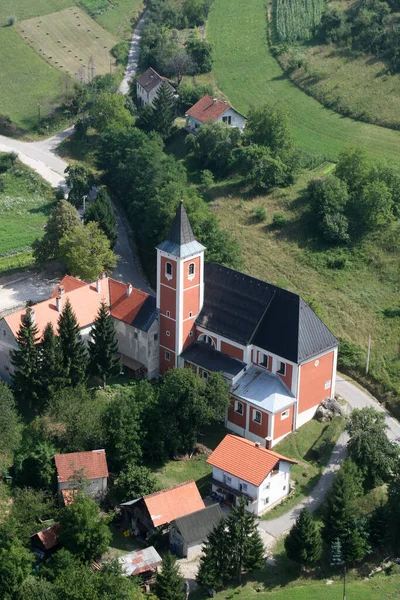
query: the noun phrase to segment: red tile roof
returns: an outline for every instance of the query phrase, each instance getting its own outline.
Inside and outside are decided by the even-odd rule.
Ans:
[[[61,524],[55,524],[51,526],[34,534],[32,537],[33,539],[36,535],[38,537],[45,549],[49,550],[59,544],[58,535],[61,528]]]
[[[144,502],[155,526],[160,526],[170,522],[179,517],[184,516],[205,508],[204,503],[200,495],[196,483],[192,480],[175,486],[143,497]]]
[[[189,115],[202,122],[205,123],[210,120],[214,121],[224,114],[229,108],[231,108],[229,104],[213,98],[209,95],[205,95],[194,105],[186,112],[186,115]]]
[[[234,435],[228,434],[216,448],[207,460],[208,463],[230,474],[258,487],[280,460],[296,464],[297,461],[283,456],[277,453],[260,446],[256,446],[254,442]]]
[[[134,319],[147,298],[148,294],[131,286],[131,291],[129,295],[127,295],[127,287],[129,284],[120,282],[109,278],[110,313],[113,317],[126,323],[131,324]]]
[[[102,449],[86,452],[82,452],[63,454],[57,454],[54,456],[57,472],[57,478],[59,483],[65,483],[73,480],[75,472],[82,470],[85,477],[89,480],[108,477],[108,470],[105,451]]]
[[[64,288],[64,292],[67,293],[86,286],[86,283],[80,279],[73,277],[69,275],[65,275],[58,285],[56,287],[51,296],[51,298],[56,298],[59,294],[59,288],[62,287]]]

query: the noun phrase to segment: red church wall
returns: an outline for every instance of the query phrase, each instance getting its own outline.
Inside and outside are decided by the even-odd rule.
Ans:
[[[300,366],[300,384],[298,408],[299,413],[316,406],[331,394],[332,376],[334,357],[334,352],[332,351],[316,360],[312,360]],[[329,387],[325,390],[325,384],[330,381]],[[318,360],[318,366],[314,365]]]
[[[273,436],[275,440],[293,430],[293,405],[289,410],[289,415],[286,419],[281,419],[281,414],[283,413],[278,413],[274,415],[274,432]]]
[[[167,351],[163,348],[160,348],[160,373],[163,374],[170,369],[174,367],[175,361],[175,353],[169,350],[170,354],[170,361],[167,361],[165,357],[165,351]]]
[[[200,290],[198,286],[190,289],[184,290],[183,297],[183,318],[185,319],[189,317],[189,311],[195,316],[199,313],[200,307],[200,297],[199,299]]]
[[[164,317],[161,314],[160,321],[160,345],[171,349],[175,349],[175,338],[176,326],[175,321]],[[169,331],[170,335],[167,335],[167,331]]]
[[[235,410],[235,401],[232,397],[231,403],[228,409],[228,421],[242,428],[246,428],[246,424],[247,404],[242,401],[243,407],[243,415],[238,414]]]
[[[177,265],[175,261],[167,258],[163,256],[161,256],[160,279],[161,283],[163,283],[171,287],[176,287],[176,277]],[[172,266],[172,275],[171,279],[168,279],[165,275],[165,266],[166,262],[170,262]]]
[[[291,364],[286,364],[285,375],[280,375],[282,374],[277,373],[282,380],[290,390],[292,385],[292,381],[293,367]],[[268,362],[270,366],[270,363],[271,358],[270,356]]]
[[[261,425],[253,420],[253,410],[260,410],[253,407],[249,407],[250,412],[249,419],[249,431],[254,434],[260,437],[264,438],[268,436],[268,420],[269,416],[267,412],[259,411],[262,415],[262,420]]]
[[[194,323],[195,317],[192,317],[194,318],[183,322],[183,350],[184,350],[195,341],[195,327]],[[194,332],[192,336],[189,335],[191,331]]]
[[[184,262],[184,273],[183,277],[184,285],[184,289],[200,284],[200,257],[194,259],[190,259]],[[188,273],[189,263],[195,263],[195,273],[193,278],[189,280]]]
[[[243,350],[234,346],[223,341],[221,343],[221,352],[222,352],[232,357],[239,359],[239,360],[243,360]]]
[[[170,289],[166,287],[162,286],[161,288],[160,301],[160,312],[165,315],[170,310],[170,317],[175,320],[176,316],[176,294],[175,290]]]

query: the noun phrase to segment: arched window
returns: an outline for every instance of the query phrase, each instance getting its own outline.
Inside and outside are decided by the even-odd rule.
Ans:
[[[203,334],[199,336],[198,341],[205,343],[212,346],[213,347],[215,347],[215,345],[214,341],[210,336]]]
[[[165,275],[168,280],[172,279],[172,265],[170,262],[166,262],[165,265]]]
[[[188,276],[189,280],[193,279],[195,275],[195,263],[191,262],[193,263],[189,263],[188,268]]]

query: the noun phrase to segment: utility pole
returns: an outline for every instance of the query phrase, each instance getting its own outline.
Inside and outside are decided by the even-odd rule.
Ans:
[[[41,115],[40,110],[41,106],[39,102],[37,103],[38,109],[38,123],[40,126],[41,119]]]
[[[366,365],[366,375],[368,374],[369,368],[370,359],[371,343],[371,335],[369,335],[368,342],[367,358]]]
[[[344,585],[343,596],[343,600],[347,600],[346,591],[346,565],[344,568]]]

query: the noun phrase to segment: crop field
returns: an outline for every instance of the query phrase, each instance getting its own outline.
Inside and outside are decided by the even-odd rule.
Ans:
[[[110,66],[110,51],[117,40],[102,28],[81,9],[72,7],[62,11],[41,17],[37,17],[17,24],[16,28],[24,41],[32,47],[45,61],[66,73],[78,78],[82,81],[86,81],[94,75],[103,75],[109,72]]]
[[[323,13],[326,7],[326,0],[276,0],[275,14],[276,18],[276,28],[280,41],[293,42],[299,40],[306,40],[311,38],[316,28],[319,24]]]
[[[210,13],[207,31],[207,36],[214,48],[214,64],[213,73],[218,87],[238,110],[246,114],[251,106],[258,106],[265,102],[279,102],[286,110],[298,146],[308,151],[335,159],[344,148],[359,144],[375,159],[388,159],[400,164],[400,132],[346,118],[325,107],[297,87],[286,77],[278,63],[270,53],[266,36],[266,13],[265,0],[247,0],[245,11],[242,0],[215,0]]]
[[[0,0],[0,26],[3,26],[7,24],[8,17],[14,17],[19,21],[55,12],[71,6],[75,5],[74,0]]]

